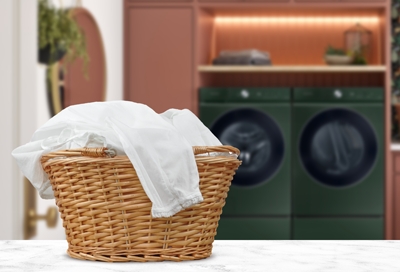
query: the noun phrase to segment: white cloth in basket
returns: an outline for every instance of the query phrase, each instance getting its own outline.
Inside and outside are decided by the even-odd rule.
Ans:
[[[199,175],[191,146],[221,145],[220,141],[211,133],[193,113],[188,110],[178,110],[172,109],[160,114],[155,113],[152,109],[145,105],[126,101],[113,101],[111,102],[96,102],[71,106],[65,109],[51,119],[34,133],[30,142],[15,149],[12,153],[23,173],[38,191],[41,197],[46,199],[54,198],[49,180],[40,163],[41,156],[52,151],[85,147],[108,147],[116,150],[118,155],[126,154],[134,166],[142,185],[152,204],[152,217],[170,217],[181,210],[203,201],[199,186]]]

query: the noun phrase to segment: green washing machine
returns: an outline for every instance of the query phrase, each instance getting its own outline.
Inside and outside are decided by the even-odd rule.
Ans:
[[[382,88],[362,88],[294,88],[293,93],[292,129],[293,135],[293,163],[292,172],[293,186],[292,190],[293,202],[293,239],[384,239],[384,216],[384,93]]]
[[[286,88],[201,88],[200,93],[200,119],[220,140],[223,144],[237,147],[241,152],[239,159],[243,162],[234,176],[218,228],[216,239],[227,239],[231,240],[240,239],[290,239],[291,211],[290,184],[290,165],[291,161],[290,130],[291,109],[290,104],[290,89]]]

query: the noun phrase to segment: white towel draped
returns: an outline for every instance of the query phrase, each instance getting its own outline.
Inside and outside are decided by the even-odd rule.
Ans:
[[[169,217],[183,209],[203,201],[199,186],[199,177],[192,146],[199,145],[222,145],[219,141],[201,122],[190,110],[178,110],[172,109],[160,114],[155,113],[152,109],[145,105],[126,101],[114,101],[112,102],[97,102],[72,106],[65,109],[51,119],[34,133],[30,142],[15,149],[12,153],[23,173],[38,191],[41,197],[46,199],[54,198],[48,178],[42,168],[40,162],[41,156],[51,151],[87,147],[107,147],[116,150],[118,155],[126,154],[134,166],[144,190],[152,203],[152,217]]]

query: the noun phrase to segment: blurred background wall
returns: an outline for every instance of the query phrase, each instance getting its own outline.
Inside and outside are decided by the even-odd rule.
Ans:
[[[106,59],[106,80],[107,84],[106,91],[106,100],[119,100],[123,99],[123,0],[82,0],[82,6],[91,12],[95,19],[99,27],[103,41]],[[37,64],[37,106],[38,104],[37,128],[42,125],[50,118],[50,114],[46,94],[45,78],[46,66]],[[34,239],[63,239],[64,231],[61,220],[59,220],[56,228],[52,229],[47,228],[45,222],[42,220],[38,222],[37,235]],[[54,204],[54,200],[44,200],[37,196],[38,202],[37,210],[39,214],[45,214],[49,206]],[[74,0],[65,0],[61,2],[65,7],[74,6],[77,2]],[[60,6],[60,1],[53,0],[55,5]]]
[[[33,132],[50,118],[50,114],[46,95],[45,66],[38,64],[37,59],[37,0],[0,0],[0,96],[0,124],[2,132],[0,136],[0,171],[2,175],[0,183],[0,207],[11,207],[2,211],[2,223],[0,227],[0,239],[22,239],[22,229],[23,177],[11,156],[11,151],[16,147],[29,141]],[[52,0],[55,6],[73,7],[78,3],[91,12],[97,23],[103,40],[106,62],[106,100],[119,100],[123,98],[123,0],[84,0],[80,1],[70,0]],[[59,219],[56,229],[49,229],[45,227],[45,223],[42,219],[38,224],[38,229],[36,239],[64,239],[64,230]],[[37,210],[38,214],[45,214],[48,207],[55,205],[54,200],[43,200],[38,197]]]
[[[17,134],[18,126],[14,125],[18,122],[18,116],[15,114],[17,110],[17,97],[16,93],[17,89],[17,82],[14,76],[17,70],[16,57],[18,52],[15,47],[17,36],[17,19],[16,14],[17,10],[16,1],[10,0],[0,0],[0,85],[0,92],[1,96],[0,103],[0,123],[3,133],[0,133],[0,171],[2,174],[2,178],[0,182],[0,192],[12,192],[15,187],[12,182],[17,178],[17,171],[15,163],[10,154],[12,150],[18,143]],[[2,226],[0,229],[0,239],[10,238],[14,237],[12,225],[15,218],[13,215],[18,206],[14,205],[14,209],[2,209]],[[0,196],[0,207],[7,207],[10,203],[17,202],[10,194],[5,194]]]

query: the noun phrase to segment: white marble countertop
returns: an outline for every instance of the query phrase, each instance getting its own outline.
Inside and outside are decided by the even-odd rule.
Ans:
[[[180,272],[211,271],[219,272],[238,271],[242,272],[273,271],[317,271],[372,271],[400,271],[400,241],[215,241],[211,257],[201,260],[194,261],[172,262],[168,261],[160,262],[137,263],[133,262],[125,263],[109,263],[78,260],[69,257],[66,253],[67,241],[23,241],[0,241],[0,271],[83,271],[87,272],[92,271],[100,272],[107,271],[133,271],[137,272],[168,271]]]

